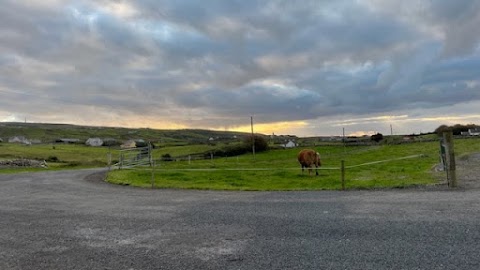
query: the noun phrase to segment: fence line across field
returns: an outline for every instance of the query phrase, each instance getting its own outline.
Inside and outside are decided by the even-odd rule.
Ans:
[[[418,154],[416,155],[412,155],[398,158],[394,158],[385,160],[376,161],[364,163],[356,165],[345,166],[345,168],[353,168],[358,167],[371,165],[393,161],[403,160],[407,159],[418,158],[424,156],[424,154]]]
[[[262,171],[283,170],[299,170],[302,168],[296,167],[294,168],[195,168],[175,169],[163,169],[161,168],[155,170],[159,171]],[[320,167],[317,169],[322,170],[338,170],[341,168],[339,167]]]
[[[152,157],[151,152],[151,147],[149,147],[147,151],[148,151],[148,164],[151,168],[151,187],[154,188],[155,178],[155,171],[187,171],[196,172],[204,171],[202,172],[217,171],[255,171],[292,170],[299,170],[299,167],[291,168],[183,168],[171,169],[155,168],[155,161]],[[346,169],[372,165],[389,162],[416,158],[423,157],[425,154],[416,154],[418,155],[413,155],[402,157],[383,160],[375,161],[354,165],[349,166],[345,166],[345,160],[341,160],[341,167],[325,167],[313,168],[311,169],[328,170],[339,170],[340,172],[341,189],[346,191],[346,182],[345,175]],[[145,165],[141,165],[127,166],[127,168],[137,168],[141,166],[146,166],[147,162]],[[118,168],[121,169],[122,167],[122,162],[118,163]],[[145,152],[140,151],[140,156],[144,156]],[[125,154],[121,153],[121,160],[124,160],[124,155]],[[136,152],[138,156],[139,152]]]
[[[179,168],[165,169],[160,166],[160,168],[156,168],[157,171],[263,171],[284,170],[300,170],[300,167],[280,168]],[[394,161],[404,160],[409,159],[418,158],[424,156],[424,154],[416,154],[418,155],[413,155],[402,157],[383,160],[375,161],[359,164],[347,166],[344,167],[345,169],[354,168],[372,165]],[[318,170],[341,170],[343,167],[319,167]],[[314,169],[316,168],[311,168]]]
[[[119,151],[119,163],[115,164],[119,169],[124,168],[132,168],[146,166],[155,167],[152,155],[151,146],[149,145],[148,147],[138,148]],[[161,167],[155,169],[159,171],[262,171],[285,170],[299,170],[299,167],[283,168],[213,168],[185,168],[165,169]],[[339,170],[343,171],[347,169],[373,165],[387,162],[417,158],[424,156],[424,154],[416,154],[418,155],[413,155],[369,162],[353,165],[345,166],[345,162],[343,159],[340,167],[324,167],[314,168],[321,170]],[[189,164],[191,160],[191,156],[188,156]]]

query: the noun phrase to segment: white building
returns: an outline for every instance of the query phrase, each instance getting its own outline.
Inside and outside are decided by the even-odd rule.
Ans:
[[[136,147],[136,143],[135,140],[129,140],[125,142],[120,146],[123,149],[134,148]]]
[[[99,138],[89,138],[86,142],[85,144],[89,146],[102,146],[104,141]]]
[[[480,136],[480,128],[477,128],[473,129],[469,129],[468,132],[470,136]]]
[[[23,136],[15,136],[8,139],[9,144],[10,143],[16,143],[31,144],[31,142]]]
[[[294,141],[290,140],[285,144],[283,145],[285,149],[286,148],[293,148],[298,146]]]

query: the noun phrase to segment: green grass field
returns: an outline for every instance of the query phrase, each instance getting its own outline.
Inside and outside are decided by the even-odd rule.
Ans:
[[[420,142],[410,144],[342,147],[344,146],[319,146],[314,148],[321,153],[323,165],[319,177],[309,176],[306,171],[303,175],[296,159],[299,149],[273,150],[256,154],[255,158],[250,154],[227,158],[223,157],[210,160],[191,160],[185,159],[168,162],[159,161],[162,155],[169,154],[175,157],[212,150],[214,146],[204,145],[173,146],[155,149],[153,154],[156,161],[154,173],[154,188],[173,188],[196,189],[227,190],[335,190],[341,189],[340,170],[341,160],[345,160],[346,170],[346,188],[351,189],[363,189],[401,187],[416,185],[434,184],[445,177],[444,173],[433,173],[431,168],[439,162],[439,142]],[[55,144],[27,146],[0,142],[0,159],[17,159],[21,158],[47,160],[49,166],[48,170],[69,169],[107,166],[107,155],[110,150],[104,147],[89,147],[82,145]],[[117,184],[144,187],[151,187],[152,172],[150,168],[112,170],[108,176],[108,181]],[[455,150],[457,158],[467,154],[480,152],[480,139],[455,139]],[[46,171],[42,168],[15,168],[13,169],[0,169],[0,173],[13,173],[27,171]],[[413,155],[422,155],[412,158],[359,166],[366,163],[407,157]],[[118,152],[111,149],[113,161],[118,160]],[[49,162],[54,156],[59,162]]]
[[[319,177],[309,176],[306,172],[302,174],[296,158],[299,149],[279,150],[274,150],[257,154],[254,161],[252,154],[235,157],[208,160],[164,162],[157,163],[153,171],[154,183],[154,188],[172,188],[224,190],[341,190],[340,161],[345,159],[346,171],[346,189],[402,188],[414,185],[434,184],[446,176],[442,173],[434,173],[431,168],[439,162],[439,142],[423,142],[409,144],[347,147],[337,146],[322,146],[314,148],[321,153],[323,165]],[[129,185],[143,187],[151,187],[152,179],[152,169],[148,168],[111,171],[108,177],[108,182],[124,185]],[[480,151],[480,139],[475,139],[455,140],[456,157]],[[395,159],[414,155],[416,157],[400,160]],[[384,160],[392,160],[373,164],[359,165]]]

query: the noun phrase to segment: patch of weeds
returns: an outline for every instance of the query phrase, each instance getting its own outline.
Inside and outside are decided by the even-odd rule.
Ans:
[[[61,161],[57,158],[59,157],[54,156],[50,156],[45,160],[48,162],[54,162],[56,163]]]

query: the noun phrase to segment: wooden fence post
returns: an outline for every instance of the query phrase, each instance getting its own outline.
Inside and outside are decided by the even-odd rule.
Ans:
[[[341,180],[342,190],[345,190],[345,161],[343,160],[341,160]]]
[[[456,167],[454,150],[453,133],[452,131],[448,131],[443,133],[443,139],[444,137],[446,155],[447,167],[446,165],[447,173],[447,181],[449,186],[453,188],[457,186]]]
[[[108,171],[111,171],[112,159],[112,153],[109,151],[107,154],[107,159]]]
[[[152,160],[152,164],[151,169],[152,169],[151,174],[151,187],[153,190],[155,182],[155,177],[154,173],[155,169],[155,160]]]
[[[121,170],[123,166],[124,158],[124,154],[122,153],[120,153],[119,164],[119,169]]]

